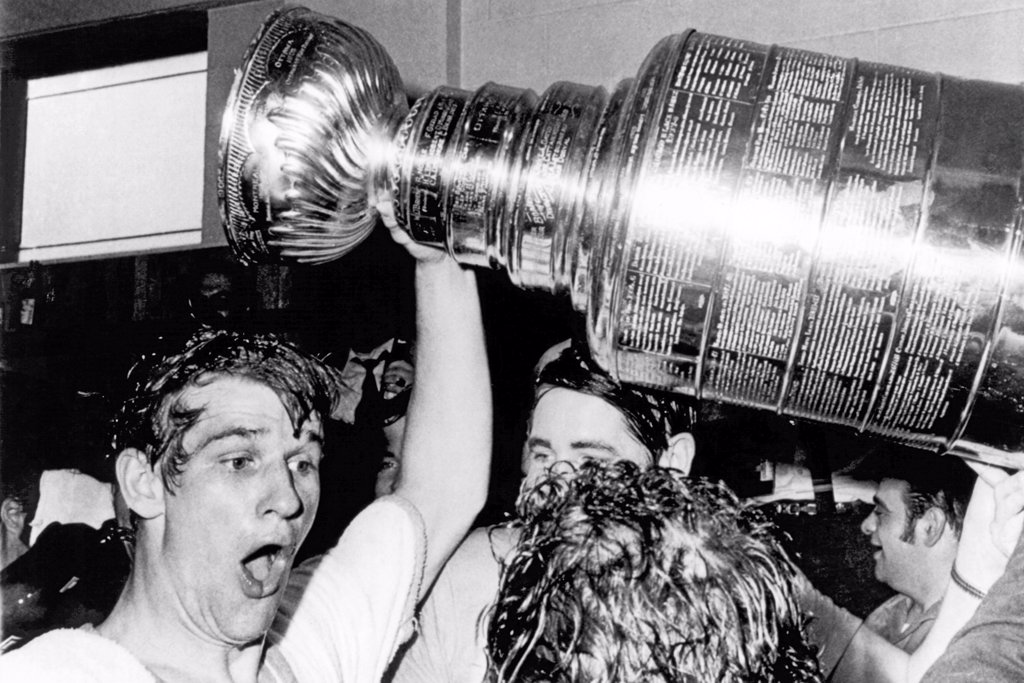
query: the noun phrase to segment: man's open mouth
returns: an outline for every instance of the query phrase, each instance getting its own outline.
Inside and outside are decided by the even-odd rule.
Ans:
[[[258,548],[243,559],[241,563],[242,585],[243,592],[247,597],[257,599],[264,598],[275,593],[281,586],[282,581],[292,556],[292,547],[275,544],[268,544]]]

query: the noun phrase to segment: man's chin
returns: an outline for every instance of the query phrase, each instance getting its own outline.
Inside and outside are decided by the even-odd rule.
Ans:
[[[234,622],[225,631],[232,644],[241,649],[254,645],[262,643],[276,616],[283,591],[278,591],[275,595],[264,598],[258,601],[251,601],[258,603],[244,606],[236,612]]]

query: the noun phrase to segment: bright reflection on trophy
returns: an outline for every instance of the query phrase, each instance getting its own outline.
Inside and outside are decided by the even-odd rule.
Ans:
[[[1024,466],[1024,283],[1020,254],[1024,139],[1024,89],[691,32],[661,39],[636,73],[611,90],[559,81],[542,93],[491,83],[472,91],[440,86],[408,107],[397,70],[385,51],[368,33],[335,19],[295,7],[271,15],[250,48],[229,99],[221,141],[220,199],[224,223],[234,252],[245,261],[294,260],[317,263],[340,257],[361,241],[376,223],[368,197],[392,197],[399,222],[417,241],[443,247],[464,264],[503,269],[519,287],[566,294],[586,317],[591,353],[612,375],[623,381],[850,427],[930,449],[1019,467]]]

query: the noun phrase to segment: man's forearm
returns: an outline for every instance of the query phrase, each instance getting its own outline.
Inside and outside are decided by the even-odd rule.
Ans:
[[[996,581],[970,620],[940,655],[932,668],[928,669],[922,680],[928,683],[946,683],[966,681],[976,683],[1019,681],[1024,671],[1024,536],[1018,542],[1003,576]]]
[[[492,418],[490,383],[475,275],[448,259],[438,261],[419,262],[416,267],[417,322],[416,378],[407,418],[407,427],[402,452],[402,468],[396,492],[415,504],[423,516],[429,540],[425,580],[428,585],[465,534],[486,498],[490,465]]]
[[[837,605],[829,598],[813,587],[806,579],[802,578],[800,591],[798,597],[801,608],[810,618],[807,627],[807,633],[811,642],[818,650],[818,660],[824,678],[829,679],[837,665],[846,660],[847,668],[853,668],[854,652],[849,649],[863,621],[845,609]],[[850,680],[849,678],[838,678],[837,681]]]

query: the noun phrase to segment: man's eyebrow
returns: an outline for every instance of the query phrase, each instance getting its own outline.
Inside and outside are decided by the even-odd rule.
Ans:
[[[318,429],[303,428],[303,429],[299,431],[299,438],[304,434],[308,437],[309,442],[318,444],[319,445],[323,445],[325,438],[322,430]]]
[[[573,450],[597,450],[604,451],[614,456],[617,456],[619,452],[613,445],[603,441],[584,440],[582,441],[575,441],[570,444]]]
[[[238,425],[232,425],[209,435],[197,444],[195,450],[199,451],[215,442],[236,437],[247,439],[252,439],[266,432],[266,428],[255,428]]]
[[[527,442],[528,447],[533,447],[538,446],[546,448],[551,448],[551,444],[549,440],[541,437],[531,436]]]

